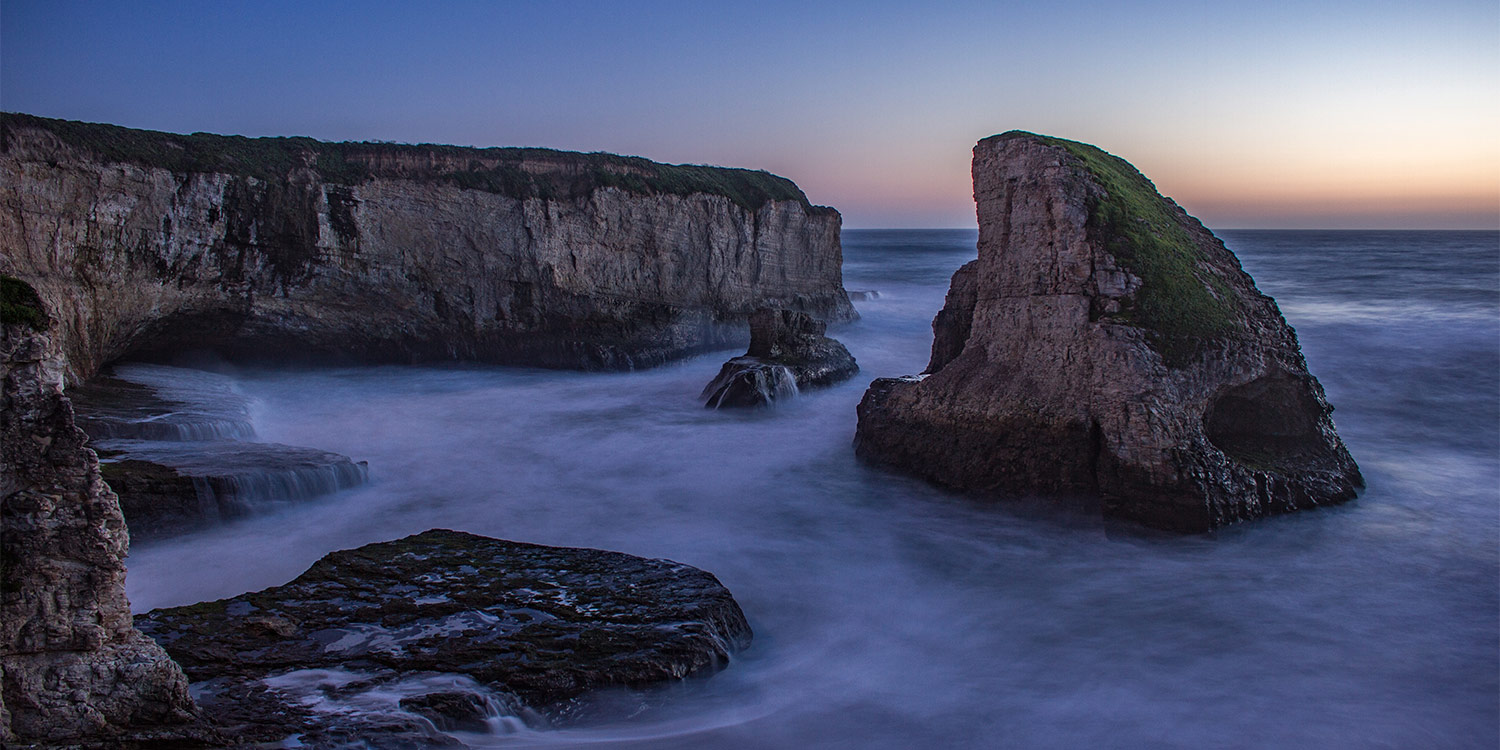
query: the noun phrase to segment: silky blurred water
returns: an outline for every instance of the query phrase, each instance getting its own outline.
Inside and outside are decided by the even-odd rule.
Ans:
[[[369,463],[371,484],[293,509],[134,549],[128,588],[137,611],[227,596],[288,581],[326,552],[442,526],[537,543],[597,547],[685,562],[714,572],[734,593],[755,628],[756,640],[724,673],[645,694],[602,696],[575,725],[464,740],[501,746],[800,748],[1026,747],[1031,748],[1494,748],[1500,731],[1500,237],[1494,232],[1222,232],[1263,291],[1277,298],[1336,409],[1335,421],[1370,485],[1355,503],[1184,539],[1108,528],[1087,515],[1024,501],[995,503],[957,497],[855,462],[850,446],[857,402],[871,377],[920,372],[950,274],[974,254],[975,231],[845,231],[845,286],[881,294],[857,304],[863,320],[835,332],[863,367],[855,380],[762,412],[705,411],[695,397],[733,350],[635,374],[597,374],[478,367],[231,371],[262,439],[335,451]]]

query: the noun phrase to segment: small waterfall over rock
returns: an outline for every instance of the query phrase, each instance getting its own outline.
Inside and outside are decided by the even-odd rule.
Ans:
[[[117,366],[111,374],[72,390],[80,413],[78,424],[90,435],[92,447],[99,453],[104,477],[118,495],[133,537],[150,538],[273,508],[281,504],[309,499],[365,484],[368,477],[367,465],[328,451],[256,441],[249,415],[249,400],[236,391],[230,378],[213,373],[158,365],[132,364]]]
[[[128,439],[170,441],[202,441],[227,439],[250,440],[255,436],[248,414],[249,400],[234,390],[230,379],[214,373],[157,365],[132,363],[116,366],[112,373],[68,390],[79,410],[77,421],[93,440]]]
[[[706,407],[717,409],[723,406],[750,406],[794,398],[799,392],[795,376],[788,366],[765,362],[757,358],[748,356],[734,359],[724,365],[717,377],[705,387],[702,397],[706,399]]]
[[[826,324],[798,311],[780,309],[760,308],[750,316],[751,341],[746,354],[726,362],[715,379],[707,385],[701,394],[707,408],[748,407],[771,403],[798,395],[800,387],[827,386],[847,379],[858,371],[857,364],[843,345],[825,335]]]

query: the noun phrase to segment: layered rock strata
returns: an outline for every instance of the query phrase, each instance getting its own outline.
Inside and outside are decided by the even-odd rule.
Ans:
[[[225,732],[244,741],[277,741],[295,736],[300,747],[339,747],[352,738],[386,737],[390,745],[432,742],[425,718],[450,731],[484,731],[487,717],[542,725],[566,713],[567,702],[595,688],[633,687],[714,672],[751,640],[751,630],[729,592],[709,573],[681,564],[604,551],[523,544],[445,530],[434,530],[398,540],[332,553],[287,585],[214,602],[155,611],[136,617],[137,625],[166,648],[190,676],[207,715]],[[357,718],[315,709],[342,702],[364,706]]]
[[[116,498],[102,480],[94,454],[74,422],[71,404],[63,392],[64,357],[44,328],[47,316],[38,306],[20,305],[38,313],[33,319],[13,314],[13,280],[7,279],[5,321],[0,326],[0,739],[5,745],[103,743],[114,748],[203,737],[183,673],[158,646],[133,628],[124,586],[127,533]]]
[[[802,388],[827,386],[847,380],[859,371],[856,361],[842,344],[826,335],[826,325],[801,312],[761,308],[750,317],[751,343],[746,354],[728,361],[701,394],[707,408],[756,406],[795,394]]]
[[[159,538],[358,486],[368,480],[368,466],[345,456],[317,449],[256,441],[248,413],[248,400],[231,391],[228,379],[212,373],[162,366],[134,364],[118,367],[68,392],[78,411],[78,420],[100,458],[103,476],[118,496],[133,541]]]
[[[924,376],[876,380],[858,406],[857,454],[957,489],[1003,494],[1098,495],[1106,514],[1165,529],[1199,532],[1239,521],[1351,499],[1362,484],[1361,474],[1335,431],[1322,387],[1308,371],[1296,338],[1272,299],[1260,293],[1229,249],[1127,163],[1092,146],[1014,131],[982,140],[974,149],[973,176],[980,233],[978,258],[955,273],[945,306],[935,319],[932,358]]]
[[[812,206],[792,182],[763,172],[658,164],[643,159],[534,149],[488,149],[170,134],[7,114],[0,123],[0,271],[28,280],[56,312],[57,335],[75,380],[118,358],[195,346],[235,354],[384,360],[459,359],[572,368],[637,368],[732,341],[754,309],[768,305],[802,311],[829,322],[855,315],[841,285],[840,216],[831,208]]]

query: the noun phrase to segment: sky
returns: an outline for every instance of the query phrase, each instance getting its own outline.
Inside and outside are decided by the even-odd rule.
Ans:
[[[1261,2],[809,2],[365,2],[0,0],[0,110],[158,130],[607,151],[666,161],[764,169],[794,179],[813,202],[840,208],[847,227],[973,227],[975,222],[968,162],[975,141],[1017,128],[1088,142],[1127,159],[1210,228],[1500,228],[1500,3],[1495,0]]]

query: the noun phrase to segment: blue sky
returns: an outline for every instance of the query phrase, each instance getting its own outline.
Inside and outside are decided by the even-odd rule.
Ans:
[[[795,179],[814,201],[840,207],[849,227],[973,225],[968,168],[969,150],[979,137],[1018,128],[1089,141],[1128,159],[1212,227],[1500,227],[1500,5],[1495,2],[1161,3],[1088,2],[1012,3],[506,3],[74,2],[6,0],[0,6],[0,106],[6,110],[164,130],[604,150],[668,161],[763,168]]]

